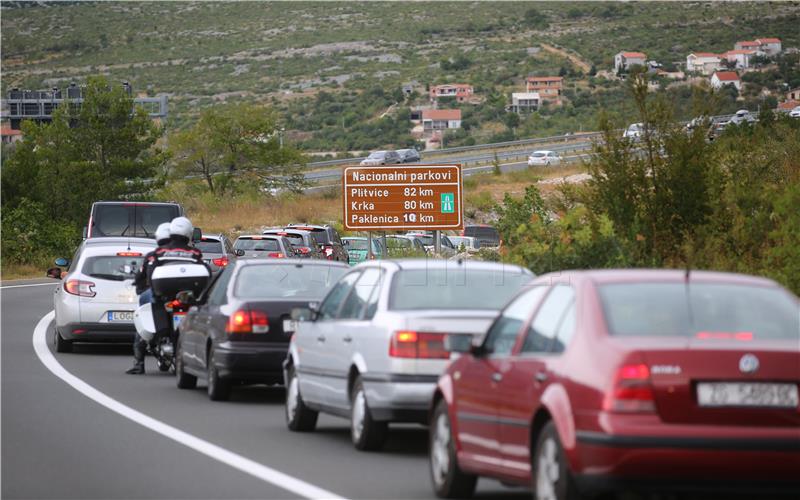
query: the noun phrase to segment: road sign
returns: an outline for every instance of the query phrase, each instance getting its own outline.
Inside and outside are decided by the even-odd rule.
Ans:
[[[343,168],[344,227],[351,230],[402,230],[421,229],[430,230],[463,229],[462,204],[462,178],[460,165],[390,165],[386,166],[351,166]]]

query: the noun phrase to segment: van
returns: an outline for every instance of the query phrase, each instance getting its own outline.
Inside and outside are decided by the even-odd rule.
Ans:
[[[84,238],[113,237],[127,236],[134,237],[154,238],[155,229],[162,223],[168,222],[177,217],[184,215],[184,209],[178,203],[152,202],[137,202],[99,201],[92,204],[88,225],[84,229]]]

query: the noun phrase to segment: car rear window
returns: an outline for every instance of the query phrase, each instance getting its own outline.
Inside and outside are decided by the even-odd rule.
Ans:
[[[434,244],[434,240],[433,236],[429,235],[419,234],[415,234],[413,235],[409,235],[412,237],[420,240],[423,245],[428,246],[433,246]]]
[[[387,238],[386,240],[388,249],[403,248],[409,248],[413,247],[413,243],[411,240],[403,238]]]
[[[318,245],[326,245],[330,243],[328,236],[327,230],[323,228],[309,228],[308,230],[316,241]]]
[[[240,249],[246,251],[280,251],[278,240],[274,239],[243,239],[242,238],[235,240],[234,249],[238,250]]]
[[[349,250],[368,250],[367,240],[347,240],[346,247]]]
[[[680,336],[700,338],[726,338],[748,340],[800,340],[800,304],[781,288],[734,284],[700,283],[641,283],[637,284],[609,284],[600,286],[599,291],[609,331],[614,336]]]
[[[299,298],[315,300],[321,299],[332,285],[337,282],[342,275],[350,269],[346,268],[318,265],[299,265],[295,264],[279,265],[248,265],[239,272],[234,289],[234,296],[244,299],[262,299]]]
[[[498,231],[494,227],[488,226],[469,226],[465,228],[464,235],[474,237],[482,241],[490,242],[495,245],[499,244],[500,239]]]
[[[503,270],[473,270],[460,268],[450,269],[412,269],[402,270],[395,274],[392,285],[389,308],[393,310],[451,309],[500,309],[526,283],[532,279],[532,275],[511,269]]]
[[[128,279],[133,279],[136,272],[141,266],[143,261],[143,257],[119,256],[94,256],[86,259],[81,270],[82,274],[89,276],[96,279],[102,279],[116,281],[122,281]]]
[[[218,240],[208,239],[204,239],[193,243],[195,247],[205,254],[216,253],[224,253],[222,242]]]
[[[179,208],[175,205],[150,205],[138,203],[132,204],[96,204],[93,209],[91,237],[108,236],[154,237],[155,230],[161,223],[168,222],[179,215]]]

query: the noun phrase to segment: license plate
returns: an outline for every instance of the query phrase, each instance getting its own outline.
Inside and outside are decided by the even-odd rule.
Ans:
[[[134,315],[133,311],[109,311],[107,314],[108,322],[133,322],[133,315]]]
[[[798,388],[796,384],[767,383],[730,383],[715,382],[711,383],[699,383],[697,387],[697,397],[699,406],[706,407],[760,407],[783,408],[796,408],[798,404]]]
[[[285,319],[287,320],[283,320],[283,329],[284,333],[293,333],[297,328],[297,322],[293,320],[291,320]]]
[[[185,316],[185,313],[173,313],[172,319],[173,325],[173,330],[177,330],[178,327],[181,322]]]

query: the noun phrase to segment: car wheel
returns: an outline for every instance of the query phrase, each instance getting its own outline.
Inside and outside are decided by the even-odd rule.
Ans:
[[[309,409],[305,404],[300,393],[299,386],[299,381],[293,368],[289,368],[286,395],[285,413],[287,426],[291,431],[300,432],[309,432],[315,429],[318,417],[318,412]]]
[[[230,381],[220,378],[217,370],[214,364],[214,356],[215,352],[212,346],[207,361],[207,390],[209,399],[213,401],[225,401],[229,399],[231,390],[231,386]]]
[[[430,473],[435,493],[439,498],[467,498],[472,496],[475,490],[478,476],[465,473],[459,467],[448,414],[446,401],[442,400],[436,406],[433,417],[430,423],[429,456]]]
[[[182,345],[179,341],[178,344],[177,351],[175,355],[175,366],[177,387],[180,389],[192,389],[196,388],[197,382],[197,377],[186,373],[182,353]]]
[[[62,353],[69,353],[73,351],[73,342],[64,339],[59,332],[57,328],[54,328],[54,345],[57,352]]]
[[[538,438],[533,456],[532,471],[532,487],[535,500],[575,500],[579,497],[566,461],[565,455],[554,423],[550,421],[543,428]]]
[[[355,448],[362,451],[372,451],[380,449],[383,445],[386,439],[388,431],[388,424],[385,422],[380,422],[373,420],[367,401],[361,378],[359,376],[355,382],[352,393],[351,400],[351,438]]]

